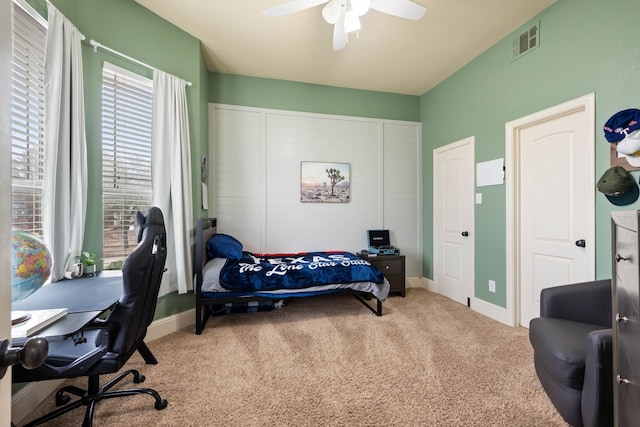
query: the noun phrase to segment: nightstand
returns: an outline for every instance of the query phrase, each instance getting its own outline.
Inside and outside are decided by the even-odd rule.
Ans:
[[[390,284],[390,293],[399,293],[403,298],[405,295],[405,255],[390,255],[370,256],[366,254],[358,253],[357,256],[370,262],[381,271]]]

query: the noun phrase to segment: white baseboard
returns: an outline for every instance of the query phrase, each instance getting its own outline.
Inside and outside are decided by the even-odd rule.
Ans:
[[[474,297],[471,302],[471,309],[487,317],[510,326],[515,326],[509,320],[509,316],[506,308],[501,307],[480,299]],[[434,293],[438,293],[437,287],[433,280],[422,277],[413,277],[411,278],[407,278],[407,287],[424,288]]]
[[[423,288],[432,292],[436,292],[436,287],[433,281],[429,279],[422,277],[411,277],[406,279],[408,288]]]
[[[516,326],[509,322],[507,309],[477,298],[473,298],[471,305],[472,309],[477,312],[492,319],[509,326]]]
[[[191,325],[195,325],[195,308],[180,313],[162,318],[152,322],[147,331],[147,334],[145,340],[147,343],[187,327]]]
[[[51,380],[45,381],[28,383],[27,385],[15,393],[12,397],[12,419],[14,423],[20,422],[25,418],[41,403],[52,393],[58,389],[65,380]],[[157,320],[151,323],[147,331],[145,342],[149,343],[168,334],[195,324],[195,309],[191,309],[186,311]]]
[[[65,380],[51,380],[49,381],[45,381],[29,383],[12,396],[11,417],[14,424],[23,420],[28,414],[48,397],[52,393],[58,389]]]

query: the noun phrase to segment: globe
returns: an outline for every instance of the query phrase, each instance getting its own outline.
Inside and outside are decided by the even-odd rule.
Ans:
[[[26,297],[37,290],[46,282],[50,275],[52,264],[52,257],[50,252],[40,238],[31,233],[21,230],[12,230],[12,302],[22,299]]]

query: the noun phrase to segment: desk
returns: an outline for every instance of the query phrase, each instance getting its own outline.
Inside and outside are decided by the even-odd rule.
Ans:
[[[45,337],[50,340],[63,339],[80,331],[104,312],[114,306],[121,296],[123,283],[122,271],[103,271],[95,277],[86,277],[75,279],[66,279],[46,285],[24,299],[12,303],[12,310],[20,310],[24,311],[57,308],[67,308],[67,313],[64,317],[39,331],[35,335]],[[156,360],[144,342],[137,348],[147,364],[157,364]],[[15,338],[11,340],[13,346],[23,345],[27,338]]]
[[[84,277],[79,279],[61,280],[44,286],[22,300],[16,301],[11,304],[11,309],[24,311],[35,310],[44,310],[50,308],[67,308],[67,314],[61,319],[36,333],[36,335],[53,339],[74,334],[91,322],[103,312],[112,307],[118,300],[122,291],[122,271],[111,271],[102,273],[96,277]],[[23,345],[27,338],[14,338],[12,341],[13,345]]]
[[[12,310],[20,310],[24,311],[57,308],[67,308],[67,313],[74,313],[90,311],[103,311],[114,305],[118,300],[122,291],[122,271],[105,271],[94,277],[86,277],[75,279],[66,279],[45,285],[29,296],[21,300],[12,303]]]
[[[37,336],[44,336],[51,340],[71,335],[79,331],[85,326],[90,323],[102,313],[113,306],[118,300],[122,291],[122,278],[121,271],[111,271],[101,273],[96,277],[79,278],[70,280],[66,279],[46,285],[24,299],[12,303],[12,310],[26,311],[56,308],[67,308],[67,314],[62,318],[36,333]],[[23,345],[27,338],[14,338],[11,345]]]

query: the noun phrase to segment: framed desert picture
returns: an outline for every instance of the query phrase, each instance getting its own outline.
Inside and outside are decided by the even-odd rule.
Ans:
[[[350,200],[350,163],[319,162],[301,161],[301,202],[332,203],[348,203]]]

